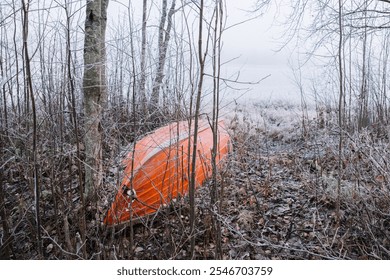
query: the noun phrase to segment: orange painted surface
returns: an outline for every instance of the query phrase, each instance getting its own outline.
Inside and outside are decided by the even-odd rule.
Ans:
[[[188,193],[189,182],[188,161],[192,159],[188,155],[188,146],[192,147],[193,133],[191,128],[191,137],[189,137],[188,122],[172,123],[155,131],[136,142],[134,151],[130,151],[123,162],[126,167],[124,171],[124,178],[113,202],[104,220],[105,225],[112,225],[128,221],[132,218],[138,218],[155,212],[162,206],[168,204],[171,200]],[[212,130],[206,121],[200,121],[199,126],[196,165],[196,187],[200,186],[206,178],[211,177],[211,151],[213,144]],[[218,125],[219,129],[217,163],[228,154],[230,146],[230,138],[222,121]]]

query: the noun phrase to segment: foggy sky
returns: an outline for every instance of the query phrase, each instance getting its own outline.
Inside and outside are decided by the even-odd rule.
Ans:
[[[296,86],[292,80],[292,70],[288,63],[291,56],[287,48],[277,52],[277,51],[283,43],[281,36],[283,28],[277,24],[278,18],[275,19],[275,7],[270,7],[264,15],[256,19],[241,24],[228,29],[223,36],[223,55],[222,60],[227,61],[234,60],[225,65],[222,70],[222,74],[226,77],[237,77],[238,73],[240,82],[255,82],[267,76],[267,78],[257,85],[240,85],[242,91],[236,91],[231,90],[227,95],[233,98],[240,96],[245,92],[248,92],[241,98],[260,100],[276,100],[280,99],[295,100],[299,99]],[[253,10],[254,0],[241,0],[239,1],[226,1],[227,9],[227,26],[231,26],[249,19],[255,17],[255,14],[248,12]],[[117,1],[110,1],[109,8],[109,21],[110,16],[124,10],[125,6]],[[133,1],[132,4],[140,25],[141,23],[140,11],[142,10],[142,1]],[[122,1],[126,6],[129,1]]]

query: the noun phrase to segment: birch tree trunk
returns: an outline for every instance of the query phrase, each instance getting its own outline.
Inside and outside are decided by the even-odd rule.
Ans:
[[[84,140],[86,157],[85,162],[85,193],[88,200],[94,198],[97,189],[102,185],[103,172],[102,163],[102,130],[101,123],[104,103],[107,97],[106,90],[105,64],[106,60],[105,53],[105,34],[107,18],[107,8],[109,0],[87,0],[86,9],[84,52],[84,76],[83,81],[84,99],[85,121],[85,136]]]
[[[147,15],[147,0],[143,0],[142,27],[141,58],[141,69],[140,90],[140,97],[141,109],[143,114],[146,114],[147,110],[146,89],[146,40]]]

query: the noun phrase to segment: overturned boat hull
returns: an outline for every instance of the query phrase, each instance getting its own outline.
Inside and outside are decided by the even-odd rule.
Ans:
[[[114,225],[154,213],[163,206],[175,199],[188,193],[189,185],[189,162],[191,161],[193,144],[193,125],[190,130],[188,122],[173,123],[161,128],[139,140],[127,155],[124,161],[125,168],[123,180],[114,200],[104,220],[105,225]],[[200,121],[199,125],[196,158],[196,171],[195,187],[199,186],[212,174],[211,162],[213,142],[213,133],[209,124],[205,121]],[[230,148],[230,138],[222,121],[218,125],[218,143],[216,160],[217,164],[226,157]]]

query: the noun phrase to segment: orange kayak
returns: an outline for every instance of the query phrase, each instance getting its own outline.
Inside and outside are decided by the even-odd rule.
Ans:
[[[123,180],[114,200],[104,220],[104,224],[113,225],[129,221],[153,213],[174,199],[188,193],[189,180],[188,164],[192,157],[188,153],[189,145],[192,151],[193,126],[190,131],[187,121],[176,123],[172,123],[155,131],[135,143],[135,147],[127,155],[123,162],[125,167]],[[209,124],[205,121],[199,121],[196,167],[196,187],[200,186],[205,180],[211,176],[211,154],[213,143],[213,134]],[[217,164],[228,154],[230,147],[230,138],[222,120],[218,125],[218,139]]]

